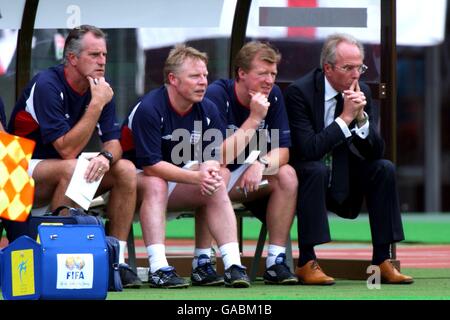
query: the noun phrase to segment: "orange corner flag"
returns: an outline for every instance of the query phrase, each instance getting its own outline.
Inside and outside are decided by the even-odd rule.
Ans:
[[[0,132],[0,218],[9,220],[20,221],[25,221],[30,213],[32,207],[34,196],[34,180],[28,174],[28,165],[32,155],[35,146],[35,142],[31,140],[9,134],[5,132]]]

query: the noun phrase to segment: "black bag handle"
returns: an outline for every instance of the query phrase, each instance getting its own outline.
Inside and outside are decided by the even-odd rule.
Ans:
[[[72,208],[68,206],[64,205],[58,207],[53,211],[49,212],[45,215],[54,216],[58,216],[62,210],[66,209],[70,211]]]
[[[62,205],[62,206],[57,207],[54,211],[46,213],[45,216],[59,216],[60,212],[65,209],[67,209],[71,215],[77,214],[78,215],[88,215],[96,217],[99,216],[99,213],[94,211],[89,211],[87,212],[80,208],[74,208],[66,205]]]

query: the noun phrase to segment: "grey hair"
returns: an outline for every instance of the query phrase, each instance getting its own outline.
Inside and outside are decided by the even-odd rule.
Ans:
[[[106,40],[106,34],[100,29],[94,26],[90,25],[82,25],[72,29],[66,38],[64,47],[63,56],[63,63],[67,65],[69,52],[73,54],[78,57],[83,49],[82,46],[82,42],[84,35],[90,32],[97,38],[102,38]]]
[[[363,44],[353,36],[349,34],[341,33],[337,33],[329,36],[325,41],[321,51],[320,60],[320,64],[323,70],[325,64],[329,64],[334,65],[336,62],[336,49],[339,43],[344,42],[355,45],[357,46],[361,54],[362,59],[364,60],[364,56],[365,54]]]

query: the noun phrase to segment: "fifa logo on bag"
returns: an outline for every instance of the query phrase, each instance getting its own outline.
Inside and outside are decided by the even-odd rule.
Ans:
[[[67,271],[66,275],[66,279],[68,280],[70,279],[74,280],[79,279],[84,279],[84,274],[82,270],[86,264],[83,258],[79,256],[68,256],[65,261],[65,265],[69,271]]]
[[[94,261],[92,254],[76,253],[72,253],[68,254],[57,254],[57,289],[91,289],[93,285]]]

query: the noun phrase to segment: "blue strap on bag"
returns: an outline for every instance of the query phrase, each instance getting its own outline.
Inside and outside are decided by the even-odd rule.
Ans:
[[[109,259],[109,280],[108,291],[122,291],[123,289],[122,282],[120,277],[119,264],[119,255],[120,247],[118,239],[114,237],[110,236],[106,236],[106,242],[108,251]]]

